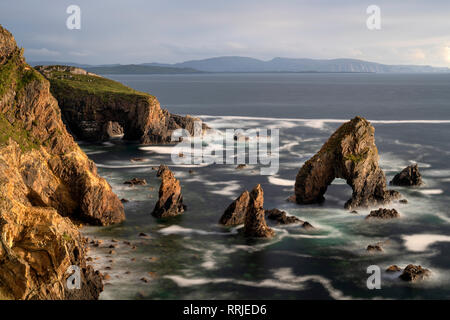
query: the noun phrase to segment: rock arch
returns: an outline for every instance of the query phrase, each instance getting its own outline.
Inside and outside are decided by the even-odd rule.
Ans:
[[[358,207],[365,207],[382,203],[386,203],[393,199],[399,197],[399,192],[387,190],[385,176],[378,164],[379,158],[374,136],[374,127],[365,119],[361,117],[356,117],[350,121],[343,124],[328,140],[322,147],[319,152],[306,162],[297,174],[295,186],[295,201],[300,204],[322,203],[328,187],[335,178],[343,178],[352,189],[352,198],[346,202],[345,207],[351,209]]]
[[[62,114],[62,118],[69,130],[77,139],[91,141],[100,141],[110,139],[105,129],[110,122],[118,123],[123,130],[123,139],[139,141],[144,144],[163,143],[171,143],[171,135],[174,130],[182,128],[194,134],[194,122],[199,119],[189,116],[181,116],[172,114],[161,108],[160,104],[156,97],[146,93],[136,91],[117,82],[91,73],[79,68],[67,66],[37,66],[36,69],[44,75],[51,83],[51,92],[58,101]],[[203,124],[203,130],[209,128]]]

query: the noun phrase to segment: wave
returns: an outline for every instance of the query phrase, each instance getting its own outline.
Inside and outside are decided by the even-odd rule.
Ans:
[[[293,180],[284,179],[275,177],[276,176],[268,176],[268,182],[274,185],[285,186],[293,187],[295,183],[295,181]]]
[[[405,241],[405,245],[409,251],[413,251],[417,252],[424,251],[431,245],[437,242],[450,242],[450,236],[443,235],[429,234],[416,234],[414,235],[403,235],[402,238]]]
[[[220,116],[200,115],[196,117],[204,119],[214,119],[237,120],[251,120],[274,121],[281,121],[302,122],[307,124],[312,127],[320,127],[322,123],[344,123],[350,119],[343,119],[321,118],[313,119],[315,118],[285,118],[263,117],[237,116]],[[367,120],[372,123],[381,124],[450,124],[450,120],[432,120],[412,119],[410,120]]]
[[[234,233],[236,232],[224,232],[208,231],[197,229],[185,228],[177,225],[174,225],[158,230],[158,232],[164,235],[179,234],[189,234],[210,235],[223,235],[227,236],[236,234]]]
[[[327,291],[332,298],[337,300],[350,299],[352,298],[344,295],[343,292],[333,287],[331,280],[319,275],[295,276],[293,273],[291,268],[279,268],[281,269],[272,270],[273,279],[266,279],[259,281],[255,281],[241,280],[229,278],[188,278],[177,275],[166,275],[164,278],[170,279],[180,287],[187,287],[211,284],[231,283],[239,285],[260,288],[271,288],[280,290],[295,291],[299,291],[307,289],[307,282],[315,282],[321,284]]]

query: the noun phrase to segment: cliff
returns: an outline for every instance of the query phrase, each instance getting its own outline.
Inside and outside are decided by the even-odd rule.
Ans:
[[[171,135],[174,130],[182,128],[188,130],[192,136],[194,132],[194,121],[199,119],[188,116],[180,116],[171,114],[166,110],[161,108],[158,100],[152,95],[134,90],[117,82],[86,71],[82,69],[68,66],[37,66],[36,70],[42,73],[51,83],[51,91],[57,100],[62,111],[63,120],[77,139],[89,141],[107,140],[109,136],[105,130],[110,122],[119,124],[123,129],[124,134],[123,138],[127,140],[138,140],[144,144],[170,143]],[[203,124],[203,129],[208,128]]]
[[[106,181],[98,176],[95,166],[73,140],[63,124],[57,102],[51,94],[49,82],[26,63],[12,35],[0,25],[0,212],[0,298],[13,299],[96,299],[102,289],[100,277],[92,268],[86,266],[84,240],[72,220],[104,225],[120,222],[125,218],[123,206]],[[69,268],[73,264],[81,269],[81,290],[68,290],[66,283]]]
[[[351,186],[353,191],[351,199],[347,201],[345,208],[352,209],[358,207],[365,207],[387,203],[400,196],[398,192],[387,189],[385,176],[378,163],[379,157],[374,136],[375,129],[367,120],[361,117],[356,117],[350,121],[343,124],[328,140],[322,147],[319,152],[306,162],[298,172],[295,185],[295,201],[300,204],[321,203],[324,199],[324,195],[328,187],[335,178],[341,178],[346,180],[347,184]]]

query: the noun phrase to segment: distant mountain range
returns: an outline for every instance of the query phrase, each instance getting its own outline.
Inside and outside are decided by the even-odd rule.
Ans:
[[[193,60],[180,63],[170,64],[150,63],[123,65],[118,64],[104,65],[86,65],[75,63],[53,62],[49,61],[33,62],[29,64],[34,65],[43,65],[60,64],[76,66],[98,74],[179,74],[212,72],[216,73],[229,72],[255,73],[262,72],[308,72],[331,73],[445,73],[450,72],[450,68],[413,65],[389,65],[354,59],[333,59],[329,60],[317,59],[305,59],[277,58],[267,61],[260,60],[252,58],[235,56],[228,56],[197,60]]]

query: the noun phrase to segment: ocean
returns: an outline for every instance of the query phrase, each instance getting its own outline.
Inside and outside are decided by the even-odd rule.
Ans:
[[[250,165],[238,171],[235,164],[183,165],[172,163],[168,146],[147,146],[115,140],[100,144],[80,143],[81,147],[97,165],[100,175],[106,178],[119,198],[130,200],[124,204],[127,219],[123,224],[107,227],[84,227],[83,232],[87,237],[104,240],[102,246],[89,250],[95,267],[111,276],[100,299],[379,299],[450,299],[450,196],[450,138],[450,74],[225,74],[161,75],[110,75],[106,76],[136,89],[154,94],[163,106],[173,113],[196,115],[215,130],[268,128],[280,130],[279,171],[271,176],[260,175],[260,165]],[[351,197],[351,188],[340,179],[336,179],[325,194],[326,200],[322,205],[296,205],[285,200],[292,194],[296,174],[304,162],[314,155],[339,125],[357,115],[365,117],[374,124],[376,142],[387,181],[409,164],[418,162],[425,184],[419,188],[391,187],[401,192],[408,204],[393,202],[385,207],[398,209],[402,218],[389,221],[365,221],[370,209],[358,210],[358,214],[350,214],[343,205]],[[217,223],[227,206],[246,189],[252,189],[258,182],[264,189],[265,209],[278,208],[309,222],[316,227],[316,231],[304,231],[298,225],[278,226],[269,223],[277,235],[271,240],[246,239],[234,228],[224,228]],[[183,215],[167,220],[158,220],[150,215],[157,199],[160,180],[153,168],[166,163],[180,181],[187,210]],[[398,279],[398,275],[383,272],[392,263],[403,267],[411,263],[431,269],[432,277],[422,282],[406,283]],[[381,269],[381,289],[367,289],[367,268],[374,265]],[[145,178],[149,185],[130,187],[122,183],[134,177]],[[383,253],[367,253],[366,246],[381,241],[385,242]],[[108,253],[110,244],[118,245],[113,256]],[[135,157],[144,158],[144,162],[130,162]],[[141,232],[148,234],[150,239],[139,237]],[[134,248],[123,241],[131,242]]]

